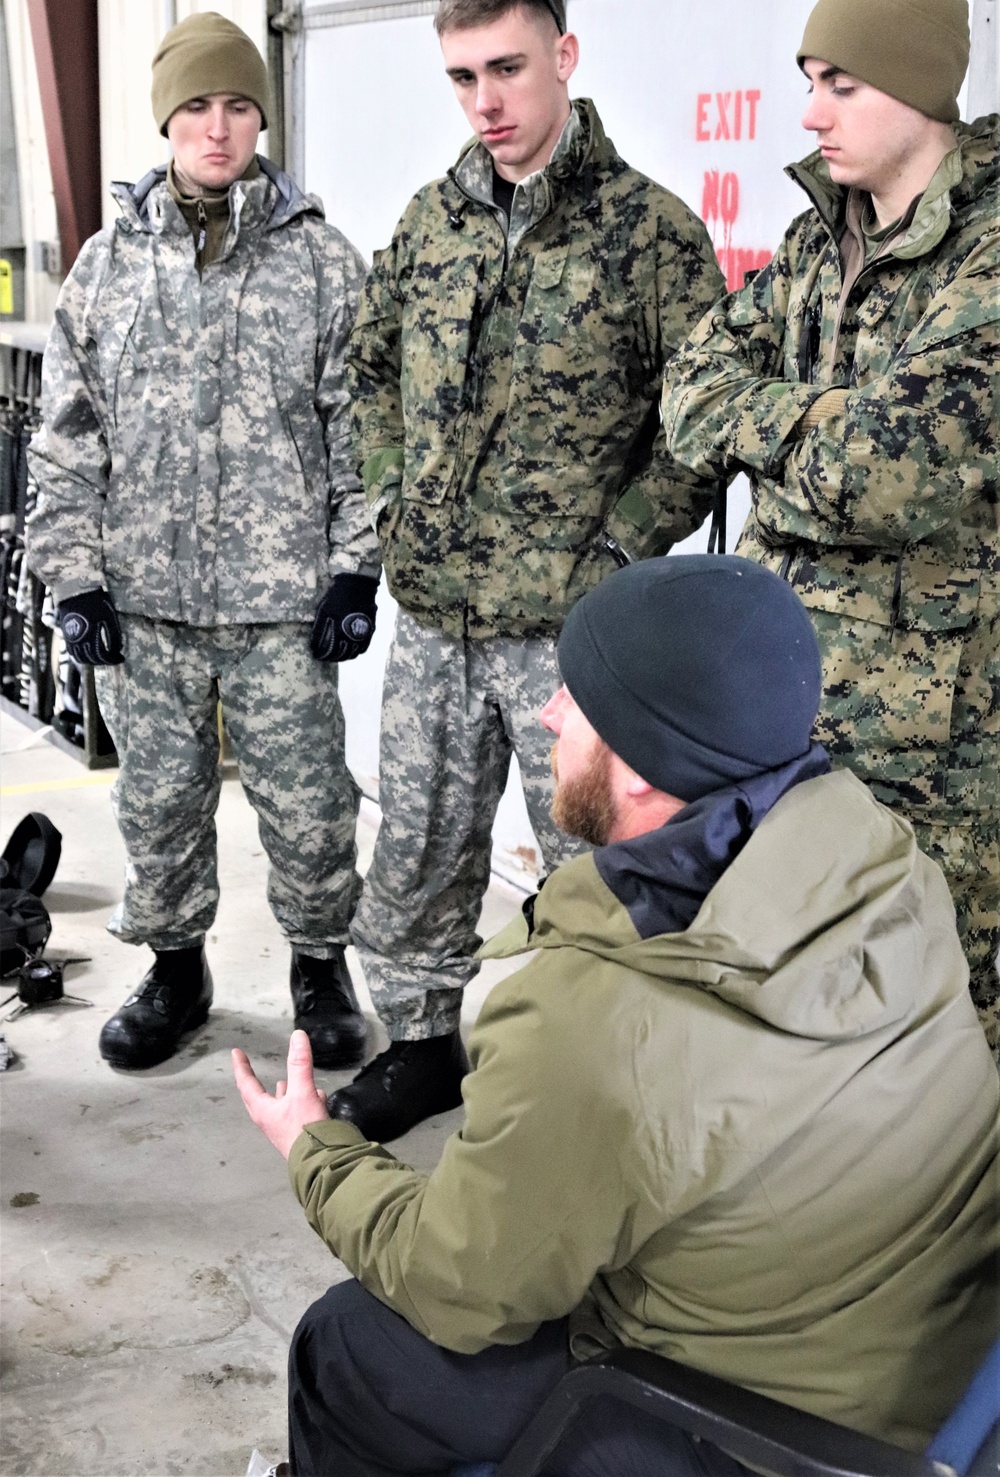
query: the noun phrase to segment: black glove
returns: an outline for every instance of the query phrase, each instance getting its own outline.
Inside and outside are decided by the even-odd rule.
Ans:
[[[342,662],[352,660],[367,650],[375,629],[377,579],[355,574],[337,574],[321,602],[316,614],[310,640],[311,652],[318,660]]]
[[[117,665],[124,662],[122,633],[115,608],[109,593],[102,589],[84,592],[61,601],[57,607],[57,617],[68,655],[78,666],[98,666]]]

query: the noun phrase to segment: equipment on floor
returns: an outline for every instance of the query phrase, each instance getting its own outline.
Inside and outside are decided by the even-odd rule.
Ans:
[[[0,858],[0,976],[16,979],[16,990],[0,1004],[0,1010],[16,998],[20,1002],[5,1019],[11,1022],[30,1009],[63,1002],[89,1006],[92,1002],[64,993],[63,972],[66,965],[89,962],[85,957],[50,962],[42,957],[52,931],[51,919],[41,897],[53,879],[61,856],[62,835],[45,814],[35,811],[24,817],[15,827]]]
[[[41,900],[26,890],[7,886],[5,877],[0,876],[0,976],[5,977],[42,955],[51,933],[51,921],[47,910]]]
[[[63,986],[63,971],[69,965],[90,962],[88,957],[78,957],[59,961],[49,961],[37,958],[25,962],[16,970],[17,989],[0,1004],[0,1010],[17,997],[20,1004],[6,1017],[6,1021],[13,1021],[30,1009],[53,1004],[64,1003],[91,1006],[93,1002],[65,993]]]
[[[54,876],[61,854],[61,834],[44,813],[34,812],[24,817],[15,827],[0,858],[0,976],[4,977],[42,955],[51,933],[51,921],[47,910],[40,899]]]
[[[31,812],[15,826],[2,853],[2,860],[6,865],[4,885],[27,891],[40,898],[51,883],[61,857],[61,833],[43,812]]]

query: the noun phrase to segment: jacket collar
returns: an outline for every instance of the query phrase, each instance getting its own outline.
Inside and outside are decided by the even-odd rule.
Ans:
[[[659,829],[627,841],[614,843],[594,851],[594,862],[601,879],[627,911],[638,934],[643,939],[686,930],[694,920],[707,896],[778,800],[798,784],[828,772],[832,766],[824,748],[815,742],[805,754],[782,766],[711,793],[686,806]]]
[[[930,949],[937,950],[949,991],[958,999],[968,980],[954,926],[954,912],[940,872],[919,853],[911,827],[879,803],[854,775],[842,768],[793,784],[760,816],[742,850],[729,861],[688,928],[642,937],[636,929],[654,926],[652,910],[638,923],[598,873],[597,852],[576,857],[558,868],[535,899],[478,953],[480,958],[508,958],[536,949],[555,951],[555,974],[542,975],[546,984],[559,979],[560,969],[575,978],[583,961],[558,953],[566,948],[608,963],[614,972],[594,977],[613,987],[639,975],[650,990],[683,986],[694,988],[783,1031],[824,1042],[847,1039],[888,1026],[914,1011],[916,986]],[[670,825],[650,834],[650,847],[671,830]],[[659,882],[659,867],[645,868]]]
[[[956,215],[973,209],[992,184],[995,188],[1000,172],[997,155],[1000,148],[1000,114],[977,119],[973,124],[954,124],[958,147],[945,156],[921,197],[908,230],[893,245],[885,257],[913,261],[934,251],[947,234]],[[833,238],[838,242],[844,228],[848,190],[830,180],[828,165],[818,150],[801,161],[786,168],[785,173],[806,192]]]
[[[595,106],[589,99],[579,99],[573,103],[570,115],[547,165],[518,183],[515,191],[508,234],[509,245],[513,247],[520,238],[549,214],[562,190],[589,165],[592,169],[614,157],[613,148],[605,133]],[[485,146],[474,139],[464,149],[449,176],[465,196],[493,212],[497,210],[493,198],[493,160]]]
[[[324,219],[322,203],[317,196],[304,194],[288,174],[276,168],[271,161],[258,155],[260,173],[254,180],[238,180],[229,188],[230,212],[237,232],[259,223],[265,231],[277,230],[298,215],[314,215]],[[186,233],[188,228],[167,187],[167,166],[158,166],[149,172],[136,184],[117,182],[112,184],[111,191],[121,208],[123,220],[135,230],[152,234]]]

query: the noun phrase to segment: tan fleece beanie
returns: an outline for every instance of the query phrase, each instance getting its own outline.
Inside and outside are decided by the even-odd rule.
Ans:
[[[221,93],[237,94],[251,100],[260,110],[264,129],[272,108],[270,88],[266,65],[250,37],[237,25],[215,12],[190,15],[166,34],[153,60],[152,99],[153,113],[161,134],[166,136],[168,120],[177,108],[192,98]]]
[[[808,19],[798,58],[800,67],[807,57],[827,62],[936,120],[950,124],[960,118],[957,100],[970,60],[969,0],[819,0]]]

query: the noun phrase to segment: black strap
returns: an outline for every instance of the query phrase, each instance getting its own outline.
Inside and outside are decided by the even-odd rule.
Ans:
[[[715,503],[713,509],[711,527],[708,544],[708,554],[725,554],[727,549],[727,513],[728,485],[725,480],[720,480],[717,485]]]

